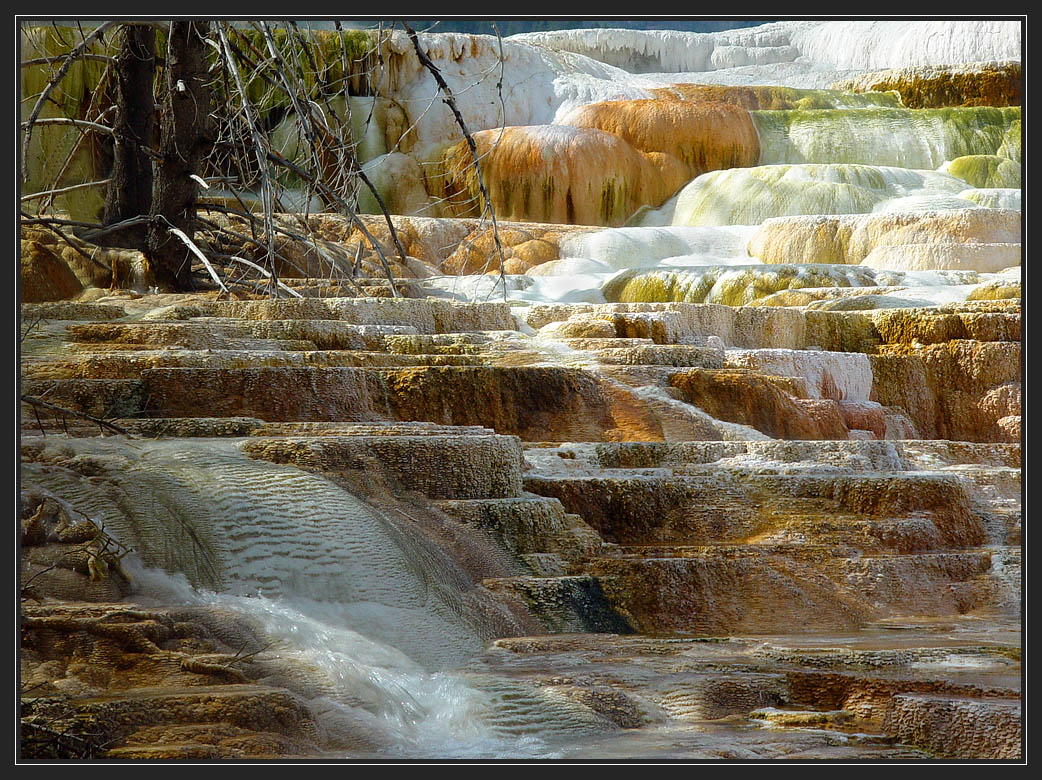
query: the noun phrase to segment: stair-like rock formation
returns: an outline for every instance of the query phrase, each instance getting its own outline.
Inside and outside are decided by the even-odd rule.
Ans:
[[[1010,757],[1018,744],[1015,638],[1008,633],[1020,603],[1020,378],[1019,309],[1004,302],[921,310],[846,312],[683,304],[533,305],[525,309],[429,300],[218,301],[207,297],[25,305],[22,319],[36,321],[23,344],[23,427],[23,538],[34,539],[23,575],[39,600],[63,593],[109,602],[127,592],[115,576],[101,577],[54,540],[56,505],[97,518],[154,566],[183,566],[195,584],[250,583],[272,595],[290,586],[290,569],[276,560],[304,518],[258,491],[255,517],[230,499],[256,489],[262,472],[280,486],[377,508],[386,538],[405,545],[430,579],[440,566],[453,572],[425,608],[474,632],[469,642],[500,640],[463,666],[472,683],[500,703],[498,727],[509,734],[528,718],[652,742],[666,724],[740,721],[763,726],[752,736],[728,731],[731,749],[782,755],[899,757],[916,754],[898,742],[947,757]],[[279,659],[263,651],[240,664],[233,637],[217,637],[214,619],[122,606],[58,605],[23,602],[23,688],[23,717],[42,756],[92,751],[113,758],[214,758],[380,751],[380,738],[356,723],[334,738],[315,708],[315,685],[277,671]],[[180,526],[203,499],[162,469],[175,451],[177,459],[227,463],[232,484],[207,487],[222,517]],[[338,530],[314,520],[316,566],[332,594]],[[941,648],[930,621],[967,621],[970,643]],[[277,573],[221,572],[222,562],[250,548]],[[967,681],[961,668],[995,669],[994,686]],[[134,438],[112,437],[81,413],[114,423]],[[459,659],[461,647],[439,645],[434,651]],[[162,507],[136,506],[148,489]],[[64,742],[46,736],[75,722]],[[575,653],[592,662],[575,671]]]

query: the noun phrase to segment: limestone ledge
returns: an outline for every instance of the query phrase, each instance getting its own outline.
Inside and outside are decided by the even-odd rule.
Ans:
[[[879,649],[877,637],[825,641],[824,645],[804,635],[736,637],[732,636],[663,637],[573,634],[496,640],[495,649],[522,662],[521,668],[544,668],[566,658],[582,658],[581,673],[551,678],[552,684],[595,686],[601,682],[639,674],[640,687],[627,689],[644,711],[684,723],[733,718],[770,728],[774,739],[783,739],[788,730],[803,734],[829,732],[835,744],[880,745],[880,758],[919,759],[956,756],[944,751],[963,739],[963,758],[999,755],[995,743],[1011,746],[1005,757],[1019,757],[1020,725],[1007,716],[1019,707],[1017,687],[1006,682],[1019,673],[1019,650],[1013,646],[952,645],[926,627],[910,628],[902,647]],[[944,717],[911,719],[901,709],[904,699],[926,700],[938,714],[963,708],[970,716],[962,719],[952,739]],[[938,676],[940,665],[924,671],[924,665],[961,662],[974,669],[969,681],[958,682]]]
[[[676,467],[703,464],[742,470],[744,460],[752,468],[764,473],[773,465],[779,472],[787,466],[814,468],[814,464],[832,466],[835,471],[912,471],[929,470],[962,464],[1020,469],[1021,461],[1020,443],[976,443],[939,440],[908,440],[887,442],[849,441],[807,442],[795,441],[631,442],[563,445],[551,450],[541,450],[556,455],[555,471],[573,463],[581,468],[606,469]],[[531,457],[534,451],[528,449],[526,456]]]
[[[971,339],[989,341],[1019,341],[1021,329],[1019,308],[996,302],[996,306],[979,307],[972,304],[959,304],[949,307],[849,312],[805,311],[772,307],[732,307],[716,304],[652,303],[580,304],[537,304],[522,310],[521,315],[528,326],[538,330],[551,323],[594,317],[614,323],[617,338],[645,338],[656,344],[705,345],[713,335],[722,342],[721,346],[749,349],[781,349],[800,350],[814,348],[828,351],[871,352],[881,343],[933,343],[954,339]]]
[[[833,84],[834,89],[857,92],[897,90],[904,106],[911,108],[984,105],[1000,107],[1020,104],[1022,99],[1022,67],[1019,61],[1006,60],[958,65],[937,65],[889,69],[864,74],[855,78]]]
[[[521,556],[533,554],[552,553],[571,560],[587,558],[607,548],[600,535],[585,522],[580,515],[566,513],[560,501],[551,498],[522,496],[520,497],[478,501],[456,500],[438,502],[438,507],[468,525],[482,530],[492,535],[515,554]]]
[[[318,753],[319,731],[303,699],[287,690],[253,682],[264,675],[263,663],[252,655],[237,661],[236,649],[245,648],[242,637],[255,648],[262,647],[252,629],[230,615],[209,614],[198,608],[142,608],[133,604],[23,603],[21,633],[23,758],[139,758],[128,745],[152,745],[151,758],[239,758]]]
[[[1017,244],[1021,237],[1021,212],[1010,209],[971,209],[946,211],[866,214],[827,216],[798,216],[769,218],[762,223],[749,241],[748,253],[768,264],[803,263],[860,264],[880,247],[915,244]]]
[[[958,699],[920,694],[900,694],[893,697],[883,720],[883,727],[903,742],[920,746],[940,757],[963,759],[985,756],[995,759],[1020,759],[1022,755],[1022,728],[1021,701],[1017,699]]]
[[[981,520],[971,505],[967,486],[957,475],[912,473],[894,474],[765,475],[723,472],[697,476],[625,476],[606,473],[585,477],[526,475],[525,490],[560,500],[567,511],[581,516],[608,541],[627,544],[671,543],[682,544],[747,543],[776,538],[807,542],[817,535],[824,542],[844,542],[842,548],[866,551],[907,548],[910,543],[887,522],[913,517],[918,520],[903,533],[923,536],[919,549],[959,548],[982,544],[987,540]],[[785,533],[796,525],[801,533]],[[802,519],[809,527],[798,527]]]
[[[457,499],[503,498],[519,495],[521,487],[521,448],[519,439],[509,436],[440,434],[421,436],[402,434],[390,436],[367,435],[343,436],[332,434],[316,438],[286,437],[270,438],[259,436],[245,440],[239,447],[250,457],[326,473],[354,469],[364,469],[373,463],[390,472],[404,489],[420,491],[432,499],[452,498]]]

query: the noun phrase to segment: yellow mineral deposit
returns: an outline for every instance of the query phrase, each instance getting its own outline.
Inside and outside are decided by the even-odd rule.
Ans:
[[[892,69],[868,74],[834,84],[834,88],[859,93],[897,91],[901,104],[909,108],[931,108],[969,106],[1020,106],[1022,98],[1022,70],[1020,61],[980,63],[959,67],[943,67],[933,66]]]

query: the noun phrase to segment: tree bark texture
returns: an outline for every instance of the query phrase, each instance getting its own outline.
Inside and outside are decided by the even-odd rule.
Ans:
[[[141,147],[153,145],[154,113],[153,83],[155,71],[155,30],[152,26],[127,24],[122,27],[123,40],[115,62],[116,86],[116,113],[113,129],[113,161],[110,185],[107,190],[102,222],[107,225],[150,213],[153,193],[152,161]],[[143,249],[147,238],[147,226],[140,224],[108,235],[104,242],[114,245]]]
[[[149,227],[147,255],[154,280],[162,289],[189,290],[192,255],[183,242],[169,232],[171,224],[192,238],[194,206],[199,185],[189,176],[200,173],[201,163],[212,147],[214,136],[210,115],[210,99],[207,48],[204,39],[209,27],[209,22],[175,21],[171,23],[167,44],[165,90],[161,113],[159,154],[161,158],[156,166]]]

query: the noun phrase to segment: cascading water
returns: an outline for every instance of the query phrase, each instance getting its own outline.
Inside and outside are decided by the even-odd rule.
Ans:
[[[531,720],[543,721],[542,736],[581,727],[532,694],[495,680],[465,679],[451,670],[481,651],[494,632],[464,594],[464,577],[452,559],[390,518],[327,479],[286,466],[250,459],[233,442],[218,440],[116,442],[94,439],[63,442],[62,457],[71,458],[73,468],[25,466],[25,479],[60,494],[138,552],[141,563],[130,570],[137,587],[135,600],[166,605],[182,604],[228,612],[251,623],[269,647],[261,657],[271,670],[263,681],[297,691],[307,699],[331,751],[380,756],[532,756],[548,752],[544,740],[524,736]],[[92,478],[75,471],[89,461]],[[512,700],[526,702],[519,711]]]

